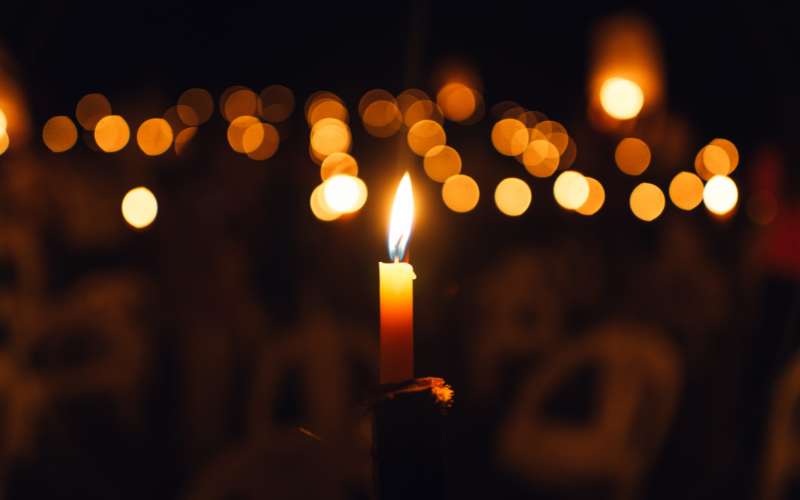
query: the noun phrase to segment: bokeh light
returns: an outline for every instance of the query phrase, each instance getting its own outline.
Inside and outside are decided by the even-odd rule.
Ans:
[[[295,106],[295,99],[293,94],[290,89],[280,85],[273,85],[264,89],[259,96],[257,104],[259,113],[264,120],[274,123],[278,123],[287,119],[293,111]]]
[[[250,89],[246,87],[242,86],[232,86],[224,91],[220,98],[219,105],[220,112],[224,120],[230,122],[237,117],[229,118],[226,112],[227,107],[227,103],[231,96],[240,91],[250,91]]]
[[[214,103],[212,96],[207,90],[196,88],[188,90],[182,94],[178,101],[177,111],[182,121],[187,125],[193,127],[199,126],[209,120],[213,113]]]
[[[358,166],[356,160],[349,154],[339,152],[341,153],[334,153],[323,160],[320,170],[320,174],[323,181],[335,175],[343,174],[353,176],[358,176]]]
[[[603,206],[605,199],[605,192],[600,182],[593,178],[585,177],[589,188],[589,192],[587,197],[583,204],[574,210],[583,215],[592,215],[598,211]]]
[[[227,136],[229,144],[233,150],[239,153],[245,153],[244,142],[243,142],[245,132],[252,126],[260,123],[258,119],[252,116],[240,116],[232,121],[228,127]]]
[[[316,122],[311,131],[310,136],[310,144],[313,151],[323,158],[338,152],[348,152],[351,144],[351,134],[348,126],[343,122],[334,118],[324,118]]]
[[[675,176],[670,185],[669,194],[674,205],[684,210],[692,210],[702,202],[704,187],[702,180],[696,175],[688,172],[681,172]]]
[[[349,116],[343,100],[337,96],[327,91],[321,91],[313,94],[309,98],[306,103],[305,110],[305,116],[310,127],[312,127],[321,120],[327,118],[332,118],[341,121],[346,124],[349,122]]]
[[[738,200],[738,190],[733,180],[726,176],[716,175],[707,182],[704,189],[703,200],[708,210],[717,215],[724,215],[731,211],[736,205]]]
[[[767,191],[762,190],[754,193],[748,198],[746,206],[746,212],[750,220],[760,225],[766,225],[770,223],[777,217],[779,210],[778,202],[773,194]]]
[[[477,183],[470,177],[465,175],[454,175],[444,182],[442,189],[442,197],[447,207],[456,212],[462,213],[471,211],[478,204],[480,193]]]
[[[128,192],[123,199],[122,204],[122,213],[125,220],[132,226],[137,229],[142,229],[150,225],[156,217],[158,210],[158,205],[155,197],[151,191],[144,187],[138,187]]]
[[[229,122],[243,116],[257,116],[257,106],[258,96],[251,89],[241,89],[231,94],[225,102],[224,115]]]
[[[76,116],[78,121],[85,130],[94,130],[101,119],[111,115],[111,106],[108,100],[102,94],[89,94],[82,98],[79,102],[76,109]]]
[[[534,140],[528,144],[523,154],[523,162],[528,172],[537,177],[543,178],[551,176],[557,170],[559,163],[559,155],[555,145],[546,140]]]
[[[94,137],[97,144],[102,150],[108,153],[119,151],[127,145],[130,137],[130,131],[127,123],[121,116],[115,115],[111,115],[103,118],[96,124],[94,131]]]
[[[242,138],[242,143],[243,149],[249,158],[260,161],[265,160],[273,156],[277,151],[280,142],[280,138],[277,130],[273,125],[266,123],[256,123],[249,126],[246,130]]]
[[[615,152],[615,159],[617,164],[621,171],[629,175],[639,175],[644,172],[649,165],[651,160],[651,156],[650,149],[644,141],[636,138],[625,138],[619,144]]]
[[[508,118],[500,121],[495,124],[492,131],[492,141],[497,151],[506,156],[515,156],[524,152],[528,144],[529,134],[524,123],[514,118]]]
[[[500,211],[509,216],[518,216],[524,213],[530,205],[532,198],[531,191],[527,183],[520,179],[516,178],[507,178],[500,182],[495,191],[495,202]]]
[[[182,120],[178,111],[178,106],[172,106],[166,111],[162,117],[168,124],[172,132],[174,137],[176,137],[183,130],[188,127]]]
[[[433,120],[421,120],[414,124],[409,130],[407,138],[410,148],[418,155],[423,156],[434,147],[446,144],[446,135],[441,125]]]
[[[343,213],[351,213],[361,209],[366,200],[367,194],[366,186],[362,180],[356,177],[343,174],[339,174],[331,177],[324,181],[322,187],[324,199],[326,203],[333,211]]]
[[[561,156],[558,167],[559,170],[565,170],[571,167],[575,160],[577,155],[577,148],[575,143],[573,139],[569,136],[567,148]]]
[[[695,168],[697,173],[703,180],[708,181],[715,175],[709,170],[706,167],[704,160],[705,146],[698,153],[695,159]]]
[[[649,183],[640,183],[633,191],[630,198],[630,207],[636,217],[646,221],[651,221],[658,217],[663,211],[665,207],[665,197],[661,189],[654,185]]]
[[[630,80],[622,78],[610,78],[603,83],[600,92],[600,99],[603,109],[611,116],[617,119],[622,120],[630,119],[638,115],[642,108],[644,103],[644,96],[640,87],[634,82]]]
[[[69,150],[75,143],[77,139],[77,129],[71,119],[66,116],[58,116],[50,119],[45,125],[43,131],[43,139],[47,147],[54,152],[63,152]],[[4,128],[0,133],[5,135]]]
[[[10,144],[10,139],[9,135],[7,131],[3,131],[1,132],[0,133],[0,155],[2,155],[8,148]]]
[[[315,217],[323,221],[331,221],[337,219],[342,213],[336,211],[329,207],[324,199],[323,192],[323,183],[315,188],[310,197],[310,206]]]
[[[558,204],[564,208],[571,210],[577,209],[587,201],[590,192],[589,183],[583,175],[574,171],[564,171],[555,181],[553,190],[555,198]]]
[[[736,147],[732,142],[725,139],[718,138],[711,141],[710,145],[716,146],[722,148],[726,153],[728,157],[729,163],[729,171],[723,175],[729,175],[735,170],[738,165],[739,161],[739,153]]]
[[[187,147],[191,140],[195,135],[197,131],[197,127],[188,127],[177,134],[174,141],[176,154],[180,156],[185,152]]]
[[[726,151],[717,145],[708,144],[703,151],[703,163],[708,171],[709,171],[715,175],[726,175],[729,173],[731,164],[730,160]]]
[[[402,122],[400,110],[393,101],[385,100],[378,100],[370,104],[365,110],[362,116],[363,123],[366,129],[371,135],[381,138],[389,137],[399,130]]]
[[[4,112],[0,108],[0,133],[6,132],[7,131],[8,121],[7,123],[7,118]]]
[[[442,88],[437,95],[436,102],[442,109],[446,118],[456,122],[463,122],[468,119],[475,113],[477,102],[475,96],[475,92],[467,86],[460,83],[450,83]]]
[[[424,168],[428,176],[433,180],[439,182],[444,182],[449,178],[460,173],[462,165],[461,158],[457,151],[448,146],[442,145],[431,148],[426,154],[424,160]]]
[[[166,120],[159,118],[154,118],[146,121],[139,127],[137,134],[137,142],[142,151],[146,154],[152,156],[159,155],[167,151],[172,144],[173,138],[173,133],[169,124]]]

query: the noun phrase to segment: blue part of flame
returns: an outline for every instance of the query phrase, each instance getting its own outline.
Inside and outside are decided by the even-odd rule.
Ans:
[[[388,240],[388,248],[391,261],[394,262],[402,261],[404,257],[410,234],[409,236],[404,233],[395,241]]]

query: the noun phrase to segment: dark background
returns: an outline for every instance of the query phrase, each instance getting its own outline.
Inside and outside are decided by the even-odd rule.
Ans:
[[[415,268],[416,374],[442,376],[455,388],[450,443],[453,498],[624,498],[630,483],[633,498],[765,498],[770,439],[800,444],[772,421],[781,372],[795,361],[798,262],[778,267],[767,256],[797,248],[797,149],[800,78],[799,6],[789,2],[660,4],[523,2],[476,5],[420,2],[313,5],[304,2],[191,4],[51,1],[12,3],[0,7],[0,39],[11,63],[6,68],[23,89],[32,123],[31,142],[0,157],[3,174],[3,346],[22,379],[44,386],[38,403],[26,406],[7,396],[1,486],[7,498],[362,498],[363,444],[348,410],[358,389],[377,380],[377,262],[386,259],[385,236],[389,205],[402,170],[411,170],[418,210],[409,258]],[[634,332],[656,330],[678,355],[680,395],[665,434],[641,460],[642,471],[569,476],[556,486],[512,465],[495,444],[516,404],[524,398],[523,383],[593,334],[621,323]],[[694,154],[716,136],[731,140],[739,149],[740,208],[725,221],[712,217],[702,206],[686,214],[670,204],[652,224],[632,217],[627,196],[639,181],[619,173],[612,158],[618,138],[594,131],[585,118],[589,33],[598,20],[628,10],[650,18],[662,42],[666,72],[666,113],[680,122],[689,140],[677,163],[655,159],[641,180],[666,188],[677,170],[692,170]],[[471,127],[447,122],[448,141],[464,158],[463,170],[481,185],[481,202],[473,212],[458,215],[443,206],[437,185],[424,176],[420,159],[401,155],[402,140],[369,137],[354,111],[362,94],[377,87],[396,95],[412,86],[435,96],[437,69],[454,60],[471,66],[482,81],[486,107],[509,99],[563,123],[579,147],[574,169],[602,180],[607,204],[588,219],[559,209],[552,198],[550,180],[531,178],[490,146],[491,114]],[[102,92],[135,131],[146,118],[159,117],[190,87],[206,88],[216,100],[232,84],[260,90],[276,83],[292,89],[297,102],[287,137],[273,158],[259,163],[230,151],[219,109],[195,138],[190,155],[146,157],[132,141],[118,154],[93,153],[81,140],[66,154],[51,153],[41,141],[41,127],[53,115],[71,116],[83,95]],[[310,161],[302,105],[315,90],[333,91],[347,102],[360,174],[370,191],[362,211],[331,224],[315,220],[307,199],[319,181],[317,165]],[[549,409],[554,419],[591,427],[602,376],[579,372]],[[146,232],[132,232],[119,215],[118,203],[128,189],[147,185],[159,199],[159,216]],[[743,207],[766,171],[779,171],[780,218],[763,228],[750,221]],[[512,174],[530,183],[535,201],[521,218],[504,217],[492,203],[493,185]],[[30,409],[26,433],[10,424],[13,404]],[[333,358],[346,368],[347,377],[325,376]],[[296,428],[305,427],[326,441],[308,441]],[[504,328],[526,340],[502,344]],[[627,453],[609,444],[609,464]],[[81,309],[89,320],[73,319],[68,311]],[[500,355],[482,364],[493,344]],[[787,494],[798,484],[787,478]]]

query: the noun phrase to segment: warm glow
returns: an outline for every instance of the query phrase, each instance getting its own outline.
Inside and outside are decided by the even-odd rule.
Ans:
[[[363,122],[366,129],[373,136],[382,138],[389,137],[399,130],[401,123],[401,114],[395,103],[387,100],[380,100],[372,103],[366,108],[362,116]]]
[[[711,172],[712,174],[726,176],[730,171],[731,163],[728,154],[724,149],[716,145],[710,144],[704,148],[703,157],[703,162],[707,170]]]
[[[605,199],[605,191],[601,184],[596,179],[585,177],[589,187],[589,193],[584,203],[575,210],[582,215],[592,215],[600,209],[604,203]]]
[[[496,149],[502,154],[508,156],[515,156],[524,152],[528,144],[529,137],[526,126],[521,121],[511,118],[500,120],[495,124],[492,131],[492,141]]]
[[[498,208],[505,214],[511,216],[518,216],[524,213],[530,205],[532,197],[531,191],[528,185],[520,179],[516,178],[507,178],[500,182],[495,192],[495,201]]]
[[[715,175],[707,169],[704,162],[704,157],[705,147],[699,151],[695,159],[695,168],[697,173],[703,180],[708,181]]]
[[[567,171],[558,176],[554,184],[554,195],[558,204],[567,209],[574,210],[578,208],[587,201],[590,191],[589,183],[583,175],[574,171]]]
[[[4,131],[0,133],[0,155],[1,155],[8,149],[10,142],[9,134],[5,131]]]
[[[388,243],[389,253],[391,261],[403,260],[412,228],[412,224],[414,213],[414,203],[410,177],[407,171],[399,185],[392,210],[389,230]]]
[[[1,134],[7,131],[7,127],[8,125],[6,116],[4,112],[0,109],[0,134]]]
[[[224,113],[228,121],[232,121],[243,116],[255,116],[257,113],[257,103],[258,97],[251,89],[241,89],[231,94],[225,102]]]
[[[443,87],[437,96],[437,103],[443,110],[446,118],[453,121],[462,122],[471,117],[476,110],[476,99],[473,90],[463,84],[457,83],[452,83]]]
[[[179,99],[177,109],[179,116],[184,123],[189,126],[195,127],[204,123],[212,116],[214,107],[213,99],[210,93],[204,89],[194,88],[183,93]]]
[[[184,152],[186,147],[195,135],[197,131],[197,127],[188,127],[180,132],[177,136],[174,141],[176,154],[180,156]]]
[[[280,140],[278,132],[273,125],[266,123],[254,123],[247,128],[242,138],[242,144],[244,152],[252,159],[257,160],[265,160],[273,156],[278,148]]]
[[[324,119],[335,119],[347,123],[349,120],[349,115],[342,100],[332,94],[326,94],[327,96],[316,100],[308,107],[307,119],[309,126],[313,126],[320,121]]]
[[[733,143],[725,139],[716,138],[709,144],[715,146],[722,148],[728,156],[729,166],[729,170],[725,175],[729,175],[735,170],[738,165],[739,161],[739,154],[737,149]]]
[[[170,126],[165,119],[155,118],[146,121],[140,126],[137,135],[137,142],[139,146],[145,154],[152,156],[161,154],[168,150],[172,143],[173,134]]]
[[[651,160],[651,153],[649,148],[645,142],[636,138],[626,138],[621,141],[618,146],[615,153],[615,159],[620,170],[629,175],[641,175],[649,165]]]
[[[341,213],[351,213],[360,209],[366,200],[366,187],[362,180],[356,177],[340,174],[329,178],[323,184],[323,194],[325,201],[330,208]]]
[[[358,166],[356,160],[350,155],[346,153],[334,153],[323,160],[320,170],[320,174],[323,181],[335,175],[343,174],[353,176],[358,176]]]
[[[258,109],[261,116],[264,120],[274,123],[282,122],[288,118],[293,111],[295,104],[295,99],[293,94],[290,89],[280,85],[273,85],[263,90],[260,95],[258,101]]]
[[[449,178],[444,184],[442,188],[442,197],[447,207],[456,212],[462,213],[471,211],[478,204],[480,193],[477,183],[470,177],[465,175],[456,175]]]
[[[323,191],[323,185],[319,185],[313,190],[310,200],[310,205],[313,213],[319,220],[326,221],[331,221],[337,219],[342,213],[335,211],[327,205],[322,195]]]
[[[63,152],[69,150],[75,143],[77,139],[77,129],[71,119],[65,116],[57,116],[49,120],[45,125],[43,131],[43,139],[47,147],[54,152]],[[4,129],[0,133],[3,133]]]
[[[702,202],[704,187],[702,180],[696,175],[688,172],[681,172],[675,176],[670,185],[669,194],[672,201],[677,207],[686,210],[692,210]]]
[[[150,190],[144,187],[138,187],[128,192],[125,196],[122,202],[122,212],[125,219],[134,228],[141,229],[150,225],[156,217],[158,210],[158,205],[156,199]]]
[[[462,164],[461,158],[457,151],[450,147],[442,145],[432,148],[426,153],[424,161],[424,168],[428,176],[433,180],[439,182],[444,182],[449,178],[460,173]]]
[[[76,116],[78,121],[85,130],[94,130],[101,119],[111,115],[111,106],[107,99],[102,94],[89,94],[81,99],[78,104],[76,110]]]
[[[777,217],[779,209],[777,201],[775,197],[772,193],[765,191],[757,191],[750,196],[747,202],[746,211],[749,218],[754,222],[760,225],[765,225],[770,223]]]
[[[418,155],[423,156],[434,147],[446,144],[446,135],[441,125],[433,120],[421,120],[414,124],[410,129],[408,133],[408,143],[411,149]]]
[[[559,170],[565,170],[571,167],[575,160],[577,155],[577,150],[576,145],[573,139],[569,136],[567,148],[561,156],[558,167]]]
[[[323,118],[317,122],[313,127],[310,134],[310,143],[313,150],[324,158],[334,153],[348,151],[351,143],[351,137],[349,128],[343,121],[333,118]]]
[[[126,122],[121,116],[115,115],[111,115],[103,118],[97,123],[94,132],[95,141],[102,150],[109,153],[119,151],[128,143],[130,136],[130,131]]]
[[[640,87],[632,81],[622,78],[612,78],[605,81],[602,86],[600,92],[600,98],[603,108],[608,114],[617,119],[623,120],[632,118],[639,114],[644,102],[644,96]]]
[[[646,183],[642,183],[635,188],[630,198],[630,205],[633,212],[638,218],[647,221],[651,221],[658,217],[663,211],[665,207],[665,197],[661,189],[652,184]]]
[[[259,123],[258,119],[252,116],[241,116],[234,119],[230,124],[228,128],[227,137],[230,145],[233,150],[239,153],[245,153],[244,142],[244,134],[250,127]]]
[[[523,162],[528,172],[537,177],[543,178],[551,176],[557,170],[559,163],[559,155],[556,146],[546,140],[541,139],[530,142],[527,146],[523,154]]]
[[[736,185],[733,180],[728,177],[718,175],[711,178],[707,183],[704,190],[703,200],[708,210],[717,215],[725,215],[734,208],[738,200],[738,191]]]
[[[426,99],[417,101],[411,104],[403,114],[403,120],[406,126],[410,128],[420,121],[429,119],[435,121],[441,125],[444,120],[441,109],[438,105],[431,101]]]

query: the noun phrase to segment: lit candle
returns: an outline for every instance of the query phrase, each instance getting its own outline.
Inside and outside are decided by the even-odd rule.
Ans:
[[[404,256],[409,238],[413,216],[413,198],[409,174],[406,172],[399,186],[392,211],[388,241],[389,252],[392,263],[379,263],[380,277],[380,304],[381,324],[380,347],[380,380],[381,384],[402,382],[414,378],[413,371],[413,284],[412,280],[416,278],[411,265],[406,262],[400,262]]]

